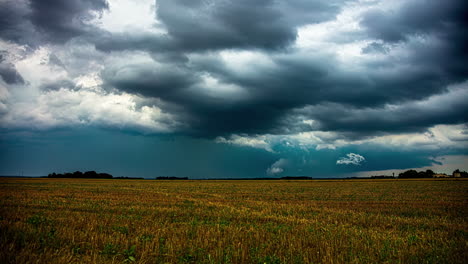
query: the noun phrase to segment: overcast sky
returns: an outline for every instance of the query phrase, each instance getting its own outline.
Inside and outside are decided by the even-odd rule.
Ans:
[[[337,177],[393,173],[410,168],[427,169],[450,173],[457,168],[468,171],[468,23],[468,2],[461,0],[283,0],[72,0],[0,0],[0,175],[44,175],[54,171],[59,172],[94,170],[120,176],[185,176],[193,178],[308,176],[317,177]]]

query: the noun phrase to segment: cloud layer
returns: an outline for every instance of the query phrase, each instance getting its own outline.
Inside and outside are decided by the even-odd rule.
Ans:
[[[316,1],[232,0],[215,1],[197,0],[160,0],[135,3],[131,0],[82,0],[72,1],[6,0],[0,3],[0,127],[9,130],[45,130],[57,128],[95,127],[148,134],[180,135],[211,140],[220,144],[260,149],[273,154],[280,154],[286,148],[314,150],[333,150],[354,146],[371,145],[375,147],[451,151],[460,151],[467,146],[468,79],[466,19],[468,4],[457,0],[438,1],[434,0],[365,1],[323,0]],[[271,166],[268,173],[280,172],[281,166]],[[341,164],[354,164],[345,157]]]

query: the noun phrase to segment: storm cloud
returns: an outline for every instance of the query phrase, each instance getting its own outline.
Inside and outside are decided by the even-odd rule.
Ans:
[[[155,60],[154,64],[136,65],[125,65],[120,69],[105,70],[103,77],[106,83],[120,90],[162,99],[180,106],[191,116],[193,132],[210,137],[236,133],[259,134],[270,133],[277,134],[286,133],[291,125],[284,122],[299,109],[321,109],[311,116],[321,124],[321,128],[334,131],[353,131],[365,137],[377,130],[400,131],[420,131],[442,122],[450,124],[467,121],[463,116],[464,106],[442,106],[435,115],[432,108],[427,112],[418,108],[412,119],[404,118],[398,120],[396,110],[390,110],[389,105],[404,109],[435,96],[445,97],[453,95],[446,87],[465,82],[467,74],[466,57],[461,48],[465,42],[465,22],[460,18],[467,6],[457,1],[449,1],[446,5],[432,1],[425,6],[423,1],[412,1],[398,5],[392,12],[370,7],[358,14],[362,30],[352,33],[359,39],[368,39],[370,43],[362,47],[362,58],[358,64],[348,65],[335,53],[311,47],[301,48],[294,44],[302,25],[325,25],[335,18],[344,5],[334,2],[317,2],[310,7],[303,1],[282,2],[266,1],[257,2],[245,1],[157,1],[155,14],[167,31],[163,34],[127,35],[109,34],[97,42],[98,50],[140,50],[148,52]],[[337,115],[343,116],[339,109],[348,110],[364,114],[346,122],[336,121]],[[376,123],[365,116],[377,112],[381,115],[395,116]],[[331,34],[324,42],[341,43],[341,36]],[[466,93],[460,92],[458,99],[466,97]],[[315,10],[310,14],[298,10]],[[105,44],[106,37],[113,40]],[[324,110],[328,105],[334,109]],[[166,57],[177,51],[177,55]],[[428,19],[431,14],[435,19]]]
[[[158,0],[156,4],[156,16],[166,31],[164,34],[143,34],[139,33],[107,34],[104,38],[97,41],[97,47],[104,50],[145,49],[154,52],[162,51],[193,52],[200,52],[227,49],[265,49],[274,50],[283,49],[293,44],[297,36],[297,27],[309,23],[317,23],[333,19],[341,9],[340,5],[344,1],[312,1],[295,0],[285,2],[281,1],[265,0],[256,1],[240,0],[209,1],[199,0],[190,1],[184,0]]]
[[[0,38],[33,46],[37,46],[43,43],[63,43],[72,38],[88,32],[96,28],[86,22],[97,16],[104,10],[108,8],[107,0],[80,0],[72,1],[50,0],[6,0],[0,2]]]
[[[78,0],[74,1],[4,0],[0,2],[0,122],[4,129],[44,130],[57,128],[96,127],[132,133],[181,136],[201,140],[213,141],[220,145],[261,149],[271,155],[284,153],[284,148],[328,150],[367,144],[402,146],[404,141],[423,147],[460,150],[459,146],[468,146],[464,128],[468,122],[468,56],[465,50],[468,45],[468,3],[455,0],[364,1],[324,0],[315,1],[179,0],[133,1]],[[271,173],[290,170],[301,162],[282,155],[263,162],[271,165],[276,160],[287,159],[290,167],[274,166],[261,169]],[[328,157],[333,166],[339,157],[356,150],[349,149]],[[361,166],[341,166],[379,169],[370,164]],[[372,161],[372,157],[363,152],[367,159]]]
[[[16,83],[20,84],[24,84],[24,80],[23,78],[17,71],[14,64],[7,62],[5,58],[4,59],[5,54],[0,53],[0,77],[8,84],[16,84]]]

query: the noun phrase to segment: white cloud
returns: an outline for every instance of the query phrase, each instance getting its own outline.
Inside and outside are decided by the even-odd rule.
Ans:
[[[273,69],[278,66],[276,64],[270,55],[259,51],[251,51],[247,50],[241,51],[237,51],[228,50],[219,52],[219,55],[223,63],[229,71],[234,73],[240,76],[248,76],[253,74],[260,69],[266,70],[269,69]]]
[[[66,70],[62,68],[49,65],[49,57],[51,53],[50,48],[46,47],[42,47],[15,62],[15,66],[17,70],[26,81],[33,87],[39,87],[41,83],[47,82],[51,82],[62,79],[66,78],[68,74]]]
[[[165,112],[160,108],[154,105],[138,107],[144,99],[137,96],[124,93],[118,94],[112,93],[108,93],[98,88],[91,90],[86,89],[72,90],[62,89],[43,92],[32,101],[17,102],[13,105],[9,105],[9,111],[0,118],[2,126],[25,128],[47,129],[55,127],[63,127],[81,125],[112,126],[123,129],[130,128],[149,133],[154,132],[164,133],[169,132],[173,132],[182,126],[175,116]]]
[[[164,111],[165,103],[158,99],[150,99],[123,92],[109,91],[101,87],[103,83],[100,72],[105,65],[121,65],[130,62],[154,62],[145,52],[124,52],[103,58],[99,52],[89,45],[70,42],[63,46],[45,46],[28,53],[22,46],[0,42],[0,49],[5,46],[8,50],[5,59],[14,64],[18,72],[25,79],[25,84],[18,84],[10,85],[0,80],[0,127],[27,129],[48,129],[58,127],[85,126],[110,126],[120,129],[131,129],[145,133],[165,133],[174,132],[186,126],[176,115]],[[55,85],[52,89],[43,89],[42,87],[49,84]],[[63,86],[63,80],[67,85]]]
[[[269,142],[267,142],[267,136],[255,136],[257,137],[243,136],[234,134],[228,139],[227,139],[223,137],[218,137],[214,140],[218,143],[233,144],[233,145],[246,146],[256,148],[263,149],[270,152],[274,152],[271,147]]]
[[[381,147],[389,149],[409,151],[414,150],[458,149],[464,149],[468,148],[468,126],[461,124],[459,125],[438,125],[428,128],[426,132],[403,133],[395,134],[389,134],[361,139],[347,139],[345,136],[333,131],[314,131],[304,132],[288,135],[275,135],[269,134],[252,136],[242,135],[233,135],[228,139],[219,136],[216,140],[217,143],[224,143],[259,148],[272,152],[279,146],[291,148],[299,148],[307,151],[314,149],[318,151],[326,149],[334,150],[341,147],[363,145],[372,145],[376,147]]]
[[[161,33],[164,31],[156,19],[155,4],[155,0],[111,0],[109,3],[109,10],[104,12],[100,18],[96,18],[93,22],[103,29],[112,32],[132,32],[130,31]]]
[[[4,82],[2,78],[0,78],[0,115],[7,112],[8,111],[7,102],[9,96],[9,92],[7,88],[7,84]]]
[[[365,158],[362,156],[358,154],[353,153],[349,153],[345,155],[347,156],[346,157],[342,157],[337,160],[336,163],[336,164],[347,165],[361,165],[361,163],[365,161]]]
[[[283,172],[284,170],[282,168],[276,167],[271,167],[267,169],[267,174],[272,175],[278,174]]]
[[[390,135],[386,135],[349,143],[362,144],[366,143],[376,145],[405,150],[412,150],[416,149],[423,150],[432,150],[444,148],[461,149],[466,149],[468,146],[468,140],[467,127],[464,125],[437,125],[430,128],[424,133],[409,133]]]
[[[217,79],[209,74],[202,74],[201,77],[203,81],[201,84],[195,86],[190,88],[196,94],[202,94],[203,96],[217,100],[221,100],[229,102],[232,102],[244,100],[248,98],[248,91],[242,87],[238,85],[234,84],[225,83]]]
[[[266,171],[268,175],[274,175],[282,173],[284,170],[283,166],[287,165],[288,161],[286,159],[282,159],[282,158],[272,164]]]

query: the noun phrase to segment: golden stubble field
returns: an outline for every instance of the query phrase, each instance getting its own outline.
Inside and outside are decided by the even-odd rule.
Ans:
[[[0,178],[0,263],[468,263],[468,180],[326,180],[298,181],[197,181],[42,179],[24,179]]]

